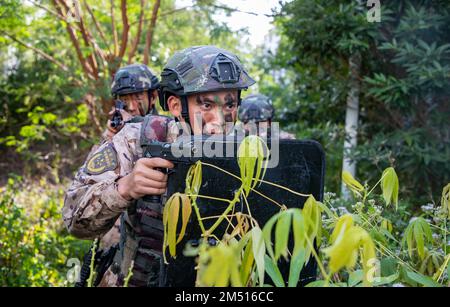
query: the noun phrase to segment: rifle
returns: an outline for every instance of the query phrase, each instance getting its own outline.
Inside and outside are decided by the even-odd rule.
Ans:
[[[120,110],[123,110],[125,107],[125,103],[119,99],[115,101],[115,111],[111,120],[111,127],[115,129],[119,128],[123,123],[123,118],[121,113]]]
[[[239,142],[236,141],[236,137],[229,137],[221,135],[219,136],[188,136],[182,137],[171,143],[155,141],[142,145],[143,153],[143,157],[148,158],[161,158],[173,162],[175,165],[175,169],[169,170],[159,170],[162,171],[169,175],[169,176],[176,171],[177,164],[192,165],[198,161],[205,158],[219,158],[222,160],[233,160],[237,159],[234,155],[230,157],[225,155],[227,149],[228,151],[230,146],[238,146]],[[213,153],[206,152],[205,148],[211,148],[211,146],[217,148],[217,146],[222,146],[224,155],[215,157]],[[161,202],[161,196],[157,195],[146,195],[143,200],[159,203]]]

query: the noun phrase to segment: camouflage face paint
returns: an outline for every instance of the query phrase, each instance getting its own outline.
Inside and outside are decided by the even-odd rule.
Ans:
[[[147,114],[149,110],[150,102],[148,95],[147,96],[145,92],[141,92],[143,93],[138,93],[134,96],[136,100],[138,103],[139,113],[140,111],[141,116],[143,116]]]
[[[203,102],[202,97],[201,99],[200,95],[197,95],[196,100],[197,104],[202,104]]]
[[[225,97],[225,101],[228,105],[229,102],[231,104],[236,102],[236,100],[234,96],[235,95],[233,95],[230,93],[228,93]]]

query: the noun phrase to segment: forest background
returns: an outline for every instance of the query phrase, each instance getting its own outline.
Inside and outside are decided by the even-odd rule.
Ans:
[[[258,84],[247,93],[259,92],[270,96],[276,108],[276,116],[283,129],[295,134],[300,139],[315,139],[323,145],[327,158],[326,191],[334,198],[338,208],[346,208],[347,202],[341,195],[341,175],[344,156],[356,165],[354,176],[364,183],[376,183],[381,171],[390,166],[395,167],[401,183],[399,209],[392,223],[403,230],[412,216],[424,214],[425,209],[439,204],[442,189],[450,180],[450,131],[449,127],[450,67],[450,3],[446,1],[401,0],[381,5],[380,22],[366,1],[304,0],[275,2],[270,12],[258,13],[242,9],[231,1],[200,0],[192,1],[158,0],[36,1],[0,0],[0,170],[0,286],[48,286],[71,285],[67,278],[68,258],[81,258],[91,243],[70,237],[62,224],[61,211],[65,189],[92,146],[98,142],[106,121],[106,111],[111,108],[110,83],[115,72],[123,65],[138,62],[148,65],[158,74],[167,60],[176,51],[194,45],[214,44],[238,54]],[[254,43],[247,28],[238,29],[223,16],[263,16],[273,27],[262,42]],[[349,135],[346,122],[350,106],[357,102],[357,135]],[[343,145],[352,138],[358,141],[348,148]],[[80,14],[73,14],[73,2]]]

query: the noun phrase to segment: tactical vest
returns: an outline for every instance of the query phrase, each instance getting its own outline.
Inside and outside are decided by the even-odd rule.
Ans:
[[[162,254],[162,248],[164,236],[164,231],[162,219],[162,209],[167,197],[163,196],[147,196],[134,202],[121,217],[121,238],[117,262],[120,266],[119,283],[123,285],[124,279],[129,273],[129,270],[133,262],[132,275],[129,281],[128,285],[132,287],[155,287],[162,286],[166,283],[159,277],[166,275],[160,270],[164,270],[164,266]],[[167,142],[168,124],[172,119],[168,117],[151,115],[143,118],[143,123],[141,128],[140,143],[143,150],[143,157],[149,157],[145,147],[154,141]]]

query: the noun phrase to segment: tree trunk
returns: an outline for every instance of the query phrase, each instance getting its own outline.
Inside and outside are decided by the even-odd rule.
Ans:
[[[345,136],[343,158],[343,163],[342,172],[347,171],[355,177],[356,172],[356,165],[349,157],[349,151],[353,150],[357,145],[357,134],[359,114],[359,101],[361,82],[360,83],[361,63],[361,56],[358,52],[349,57],[349,91],[347,99],[346,117],[345,124]],[[341,184],[341,194],[345,199],[349,199],[349,191],[343,182]]]

